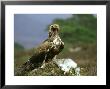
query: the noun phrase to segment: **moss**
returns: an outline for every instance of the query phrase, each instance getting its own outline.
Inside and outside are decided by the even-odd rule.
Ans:
[[[59,70],[61,69],[59,68],[58,67],[55,63],[51,61],[52,62],[46,63],[46,64],[44,68],[37,68],[28,73],[28,76],[56,76],[63,75],[63,71]]]
[[[55,63],[51,61],[52,62],[47,63],[44,68],[37,68],[31,71],[26,74],[28,76],[76,76],[74,68],[72,71],[71,69],[71,72],[64,74],[64,70],[63,72]],[[89,71],[85,68],[81,68],[81,77],[82,75],[85,76],[89,74],[87,74],[88,72],[86,71]]]

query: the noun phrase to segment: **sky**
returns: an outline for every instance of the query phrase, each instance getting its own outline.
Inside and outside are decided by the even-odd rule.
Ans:
[[[66,19],[71,17],[73,15],[71,14],[15,14],[14,17],[14,41],[22,45],[23,46],[25,47],[23,48],[29,49],[35,47],[43,41],[48,37],[48,32],[46,30],[48,26],[49,25],[56,19]]]

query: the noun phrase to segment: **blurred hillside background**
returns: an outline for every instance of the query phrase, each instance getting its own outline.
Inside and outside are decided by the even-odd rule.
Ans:
[[[59,54],[57,58],[72,58],[78,65],[78,66],[82,68],[81,75],[88,76],[96,76],[97,74],[97,16],[94,14],[73,14],[75,15],[69,14],[15,14],[14,17],[14,39],[14,65],[15,69],[24,63],[31,57],[34,52],[34,48],[36,47],[48,37],[48,28],[51,24],[55,23],[60,25],[60,36],[63,41],[64,41],[65,45],[65,47],[63,51]],[[48,67],[47,70],[43,71],[38,71],[40,72],[35,75],[48,75],[48,73],[43,73],[49,69]],[[59,73],[55,75],[63,75]]]

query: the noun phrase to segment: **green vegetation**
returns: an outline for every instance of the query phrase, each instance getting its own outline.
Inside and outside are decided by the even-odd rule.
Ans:
[[[74,43],[74,44],[81,43],[91,43],[96,42],[97,32],[97,18],[92,15],[88,14],[84,15],[81,14],[77,15],[73,15],[73,17],[65,20],[59,19],[57,19],[52,23],[56,23],[60,25],[61,31],[60,33],[61,37],[64,41],[64,42],[71,43],[69,44]]]
[[[19,51],[17,50],[23,50],[24,48],[24,47],[16,42],[15,41],[14,45],[15,50]]]
[[[95,16],[88,14],[78,14],[72,16],[72,17],[65,20],[59,19],[54,20],[53,23],[59,24],[61,29],[60,32],[60,36],[61,38],[64,42],[65,43],[65,47],[63,51],[56,57],[59,58],[72,58],[78,65],[81,69],[81,75],[84,76],[96,76],[97,74],[97,18]],[[46,76],[65,76],[58,66],[51,62],[49,62],[44,69],[38,68],[35,69],[26,74],[26,75],[31,76],[41,76],[39,75]],[[15,45],[16,52],[15,50],[15,68],[21,65],[27,61],[34,52],[34,49],[26,50],[17,51],[17,50],[22,49],[24,48],[18,45],[16,47]],[[69,75],[71,76],[71,74],[66,74]]]

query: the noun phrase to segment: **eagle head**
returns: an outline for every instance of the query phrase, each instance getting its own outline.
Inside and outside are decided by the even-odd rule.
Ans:
[[[58,35],[59,31],[60,28],[58,24],[52,24],[49,29],[49,37],[53,37],[57,35]]]

